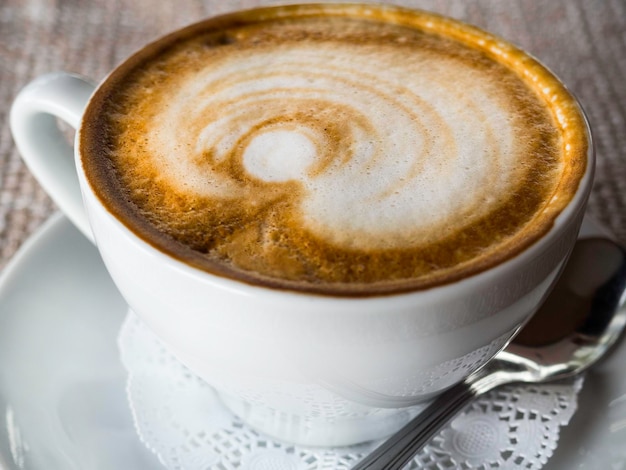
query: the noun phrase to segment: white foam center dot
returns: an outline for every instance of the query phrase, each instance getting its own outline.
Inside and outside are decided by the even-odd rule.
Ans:
[[[271,182],[280,182],[303,178],[308,167],[314,162],[317,153],[315,144],[306,136],[299,132],[291,130],[274,130],[262,133],[254,137],[244,151],[243,160],[245,169],[252,175],[264,181]]]

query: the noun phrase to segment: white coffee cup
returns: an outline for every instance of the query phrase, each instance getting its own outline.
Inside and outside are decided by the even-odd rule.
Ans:
[[[401,427],[426,400],[467,376],[499,351],[540,305],[567,259],[581,223],[593,177],[594,153],[590,144],[585,173],[574,196],[547,234],[520,254],[485,271],[439,287],[401,294],[361,297],[324,296],[252,285],[199,270],[162,252],[132,232],[103,206],[87,181],[78,152],[73,154],[56,124],[58,117],[80,131],[83,113],[95,88],[86,79],[71,74],[55,73],[38,78],[21,91],[11,110],[11,126],[17,146],[32,173],[76,226],[97,245],[108,271],[129,305],[186,366],[217,389],[227,405],[251,425],[280,439],[311,445],[345,445],[382,437]]]

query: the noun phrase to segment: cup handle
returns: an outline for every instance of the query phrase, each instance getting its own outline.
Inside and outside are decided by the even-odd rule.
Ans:
[[[26,165],[44,189],[65,214],[90,241],[94,240],[82,199],[76,168],[74,164],[74,152],[57,125],[57,117],[74,128],[78,129],[84,110],[95,86],[84,78],[77,75],[61,72],[42,75],[30,83],[18,94],[11,108],[10,123],[12,133],[18,149]]]

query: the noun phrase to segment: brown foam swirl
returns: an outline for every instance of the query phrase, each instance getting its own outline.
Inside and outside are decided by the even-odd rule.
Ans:
[[[110,195],[142,232],[159,246],[209,270],[290,287],[320,285],[323,292],[330,284],[344,290],[401,285],[445,277],[447,272],[484,258],[521,231],[551,199],[562,169],[561,140],[549,109],[516,73],[487,57],[482,51],[448,39],[389,23],[343,17],[318,19],[314,17],[243,23],[198,32],[191,40],[175,41],[134,68],[107,102],[105,144],[111,169],[105,169]]]
[[[427,242],[443,233],[451,233],[489,213],[498,202],[496,195],[509,193],[520,180],[516,163],[528,149],[519,136],[515,113],[491,77],[465,63],[425,51],[403,60],[394,47],[367,48],[357,53],[350,45],[332,43],[323,45],[292,45],[287,49],[247,52],[229,57],[179,81],[176,91],[154,105],[154,117],[145,121],[149,132],[145,154],[155,171],[182,197],[203,197],[237,199],[255,179],[255,186],[294,181],[300,188],[300,198],[290,207],[304,225],[322,240],[347,247],[364,249],[404,247]],[[440,81],[446,74],[461,77],[453,84]]]

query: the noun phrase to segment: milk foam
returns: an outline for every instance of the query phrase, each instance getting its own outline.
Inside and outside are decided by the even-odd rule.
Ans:
[[[539,63],[492,37],[438,17],[383,8],[384,16],[362,18],[377,11],[351,6],[308,5],[236,15],[192,26],[147,48],[114,72],[92,98],[79,136],[81,160],[87,177],[106,207],[140,237],[169,254],[205,271],[256,284],[335,295],[365,295],[406,291],[439,285],[479,272],[516,255],[544,235],[573,196],[585,167],[587,145],[582,118],[571,96]]]
[[[402,247],[453,232],[488,213],[498,201],[498,195],[510,193],[517,182],[519,157],[526,149],[519,134],[521,126],[498,86],[486,73],[462,61],[423,51],[401,58],[393,47],[355,48],[345,44],[297,45],[270,51],[238,54],[210,64],[200,72],[189,74],[149,122],[148,155],[152,155],[160,173],[180,194],[226,198],[244,193],[244,183],[218,168],[230,159],[240,159],[249,176],[265,183],[296,181],[306,190],[295,211],[301,211],[303,223],[321,239],[345,246],[364,248]],[[317,111],[333,110],[317,122]],[[328,135],[330,126],[342,135]],[[180,141],[190,144],[181,148]],[[336,148],[337,137],[342,143]]]

